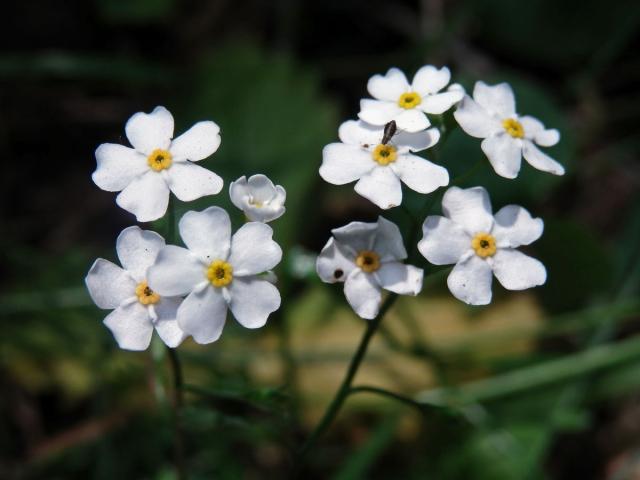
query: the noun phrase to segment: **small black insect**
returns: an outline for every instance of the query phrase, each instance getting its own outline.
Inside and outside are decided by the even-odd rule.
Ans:
[[[334,277],[337,279],[338,279],[342,277],[344,273],[343,270],[340,269],[336,269],[334,273]]]
[[[384,127],[382,141],[381,139],[381,144],[386,145],[397,132],[397,127],[396,123],[393,119],[392,121],[388,122]]]

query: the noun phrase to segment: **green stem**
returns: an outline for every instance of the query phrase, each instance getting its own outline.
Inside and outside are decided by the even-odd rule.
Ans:
[[[175,453],[176,471],[178,480],[185,480],[188,478],[185,460],[184,437],[184,432],[182,414],[182,410],[184,401],[183,392],[183,374],[181,364],[176,350],[167,346],[168,355],[170,362],[174,381],[173,388],[174,428],[175,434],[174,445]]]
[[[379,387],[365,385],[361,385],[350,388],[349,394],[368,393],[386,397],[399,402],[410,406],[418,410],[423,414],[432,408],[437,409],[442,409],[441,405],[436,404],[432,405],[425,402],[419,402],[413,399]]]
[[[397,294],[391,294],[384,302],[376,318],[368,322],[367,326],[359,345],[351,361],[346,374],[337,392],[332,401],[327,408],[322,418],[301,448],[298,453],[298,461],[301,462],[304,457],[330,426],[339,412],[343,404],[350,392],[352,382],[360,366],[368,348],[369,343],[379,326],[386,313],[393,304],[397,298]]]

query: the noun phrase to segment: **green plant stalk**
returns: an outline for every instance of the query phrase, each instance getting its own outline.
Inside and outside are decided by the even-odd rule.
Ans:
[[[351,390],[351,385],[359,367],[365,355],[371,340],[386,313],[397,299],[398,295],[392,293],[385,301],[380,309],[379,314],[372,320],[367,323],[367,327],[356,351],[352,358],[346,374],[335,396],[325,412],[322,418],[309,437],[300,449],[298,453],[298,461],[300,462],[332,423],[339,412],[344,402],[348,396]]]
[[[184,396],[183,391],[184,379],[183,372],[180,360],[176,350],[167,346],[166,348],[170,362],[173,379],[173,410],[174,432],[175,436],[174,441],[174,447],[176,474],[178,480],[187,480],[188,476],[186,467],[185,456],[185,437],[183,423],[182,413],[184,402]],[[167,223],[166,228],[166,240],[172,243],[176,243],[175,214],[175,201],[170,198],[166,219]]]

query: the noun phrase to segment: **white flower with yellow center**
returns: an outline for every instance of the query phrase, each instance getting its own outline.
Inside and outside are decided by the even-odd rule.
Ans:
[[[319,276],[326,283],[345,282],[344,290],[347,300],[358,316],[371,320],[377,316],[380,306],[382,289],[404,295],[417,295],[422,288],[423,270],[414,266],[401,263],[408,257],[400,231],[395,224],[379,216],[377,223],[353,222],[343,227],[332,230],[333,237],[329,240],[317,258],[316,269]]]
[[[158,253],[165,244],[164,239],[155,232],[142,230],[137,225],[121,231],[116,243],[117,255],[124,269],[105,259],[97,259],[86,277],[85,282],[91,297],[100,309],[114,309],[104,320],[104,324],[111,330],[117,342],[122,349],[139,351],[144,350],[149,346],[154,328],[166,345],[173,348],[179,345],[185,337],[176,320],[176,314],[182,299],[171,296],[160,296],[147,285],[148,268],[153,264]]]
[[[563,166],[541,151],[536,145],[546,147],[552,146],[558,143],[560,135],[557,129],[546,129],[540,121],[530,116],[519,116],[516,112],[514,94],[509,84],[503,83],[491,86],[480,81],[475,84],[472,98],[466,95],[454,114],[455,118],[465,132],[474,137],[483,139],[481,147],[498,175],[511,179],[516,178],[520,170],[522,157],[534,168],[557,175],[562,175],[566,172]]]
[[[284,188],[279,185],[274,185],[269,178],[261,174],[251,176],[248,180],[244,175],[230,185],[229,192],[232,203],[244,212],[248,220],[266,223],[276,219],[283,215],[285,211],[284,205],[286,198],[286,193]]]
[[[418,249],[427,260],[436,265],[456,264],[447,279],[449,290],[459,300],[472,305],[487,305],[492,299],[492,272],[503,287],[509,290],[523,290],[544,284],[546,280],[546,269],[541,262],[518,251],[517,247],[530,244],[539,238],[543,231],[543,221],[538,218],[532,218],[528,211],[519,206],[509,205],[502,208],[493,216],[489,197],[483,186],[464,189],[452,186],[444,195],[442,205],[444,216],[428,216],[423,225],[423,237],[418,244]]]
[[[218,125],[211,121],[198,122],[183,134],[172,140],[174,129],[174,121],[170,112],[159,105],[150,114],[138,112],[129,119],[125,127],[126,135],[133,148],[117,144],[106,143],[99,146],[96,151],[97,168],[91,177],[101,189],[112,192],[122,191],[115,200],[120,207],[134,214],[139,222],[147,222],[162,218],[167,209],[170,191],[181,201],[191,201],[206,195],[218,194],[224,183],[218,175],[193,163],[205,159],[217,150],[221,141]]]
[[[148,273],[149,285],[161,295],[187,295],[177,313],[178,324],[187,334],[192,335],[196,342],[204,344],[216,341],[221,335],[229,307],[238,322],[246,328],[259,328],[265,324],[269,315],[280,307],[280,295],[276,287],[260,275],[275,267],[281,260],[282,250],[272,238],[273,231],[268,225],[256,222],[245,223],[232,237],[230,219],[226,211],[218,207],[211,207],[201,212],[189,211],[179,221],[180,235],[187,248],[169,245],[161,250],[155,263]]]
[[[435,128],[420,132],[412,133],[399,131],[386,143],[382,144],[385,128],[368,125],[364,122],[350,120],[340,125],[339,136],[342,143],[333,143],[324,147],[322,164],[319,170],[320,175],[325,181],[337,185],[343,185],[357,180],[355,191],[385,210],[400,205],[402,201],[401,181],[410,188],[420,193],[430,193],[449,182],[448,170],[411,153],[426,149],[436,144],[440,136],[439,131]]]
[[[449,83],[451,75],[447,67],[437,68],[428,64],[418,70],[410,85],[403,71],[396,68],[390,68],[385,76],[377,74],[370,78],[367,87],[369,92],[374,99],[361,99],[359,118],[372,125],[383,126],[392,120],[397,123],[398,128],[410,132],[417,132],[429,127],[430,122],[425,114],[442,114],[462,99],[464,95],[464,91],[460,85],[455,84],[450,86],[446,91],[442,91]]]

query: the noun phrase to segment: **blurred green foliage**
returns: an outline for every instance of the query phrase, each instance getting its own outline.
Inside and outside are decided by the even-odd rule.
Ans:
[[[562,141],[548,152],[568,168],[566,178],[542,174],[525,165],[517,181],[497,178],[480,151],[479,141],[454,130],[436,159],[457,178],[475,170],[460,184],[486,186],[496,210],[508,203],[521,204],[545,219],[545,235],[528,250],[548,266],[548,283],[528,296],[513,295],[494,284],[496,304],[479,310],[448,302],[443,273],[431,277],[417,303],[402,303],[383,325],[389,330],[369,354],[369,368],[356,381],[389,387],[419,403],[414,405],[364,393],[353,395],[338,422],[310,455],[302,474],[310,478],[414,478],[491,480],[633,478],[607,475],[622,463],[627,470],[640,446],[640,430],[621,425],[638,412],[640,353],[637,337],[640,302],[640,204],[637,192],[637,96],[628,94],[640,61],[633,52],[640,10],[633,2],[527,2],[460,2],[439,12],[431,3],[359,4],[278,2],[264,19],[259,1],[239,6],[215,2],[202,6],[202,18],[174,0],[95,0],[72,20],[118,38],[133,29],[142,48],[133,54],[127,42],[10,51],[0,53],[0,81],[24,101],[25,113],[2,112],[2,119],[12,120],[0,138],[1,154],[14,159],[23,150],[69,167],[53,189],[56,200],[78,185],[64,182],[80,169],[82,185],[89,184],[94,143],[120,138],[128,114],[162,103],[175,112],[177,134],[199,119],[212,118],[222,127],[222,147],[203,164],[223,176],[226,184],[243,174],[264,173],[287,189],[287,214],[273,225],[287,256],[277,272],[286,295],[282,309],[262,331],[244,331],[229,319],[222,341],[204,348],[188,343],[179,349],[186,377],[183,423],[189,479],[287,478],[295,453],[334,391],[363,327],[346,308],[341,289],[318,284],[310,257],[325,243],[331,228],[355,219],[372,219],[379,213],[347,188],[323,185],[317,175],[323,145],[336,139],[339,122],[354,116],[368,76],[394,63],[412,70],[433,58],[452,63],[455,77],[470,91],[476,78],[491,83],[509,80],[516,92],[519,112],[535,116],[562,132]],[[114,259],[113,238],[132,218],[118,212],[107,194],[108,209],[87,211],[78,204],[64,205],[59,220],[78,217],[76,229],[98,233],[51,246],[35,239],[26,225],[47,220],[35,199],[21,219],[9,216],[0,246],[5,258],[0,308],[3,332],[0,342],[0,479],[132,478],[176,479],[171,377],[165,350],[157,343],[142,355],[119,351],[81,283],[95,256]],[[31,122],[47,118],[37,101],[61,96],[57,116],[97,99],[93,112],[109,112],[104,128],[80,153],[57,152],[35,141]],[[180,212],[218,204],[240,215],[223,194],[178,207]],[[64,133],[76,141],[93,128],[88,113]],[[424,197],[405,190],[408,212],[426,214]],[[397,208],[384,214],[408,230],[413,220]],[[258,24],[275,38],[269,46],[251,29]],[[22,127],[29,131],[27,146],[10,141]],[[437,271],[420,258],[415,260],[429,274]],[[205,31],[201,45],[188,35]],[[432,120],[453,126],[451,115]],[[431,328],[442,314],[442,331]],[[23,199],[38,198],[35,187]],[[427,211],[440,213],[438,200]],[[3,104],[13,105],[5,92]]]

